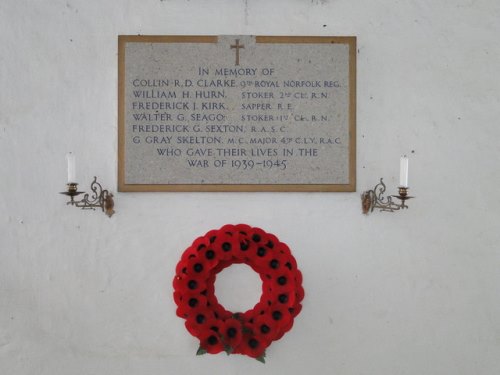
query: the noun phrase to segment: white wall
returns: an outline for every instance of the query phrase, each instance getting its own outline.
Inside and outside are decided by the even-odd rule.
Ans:
[[[499,195],[500,29],[500,2],[494,0],[353,1],[349,0],[255,0],[179,1],[1,0],[0,13],[0,374],[259,374],[488,375],[500,373],[500,304]],[[78,155],[78,179],[85,189],[96,174],[105,186],[116,191],[117,153],[117,34],[163,34],[352,35],[358,36],[358,193],[288,193],[115,193],[117,214],[111,219],[99,212],[85,212],[65,205],[65,198],[57,193],[65,188],[65,153],[70,150]],[[306,300],[291,332],[270,347],[266,366],[242,356],[194,356],[197,345],[176,316],[170,284],[178,257],[194,238],[226,223],[242,222],[261,227],[290,244],[303,272]],[[417,196],[406,212],[361,215],[359,195],[383,177],[392,193],[396,191],[399,154],[410,154],[410,192]]]

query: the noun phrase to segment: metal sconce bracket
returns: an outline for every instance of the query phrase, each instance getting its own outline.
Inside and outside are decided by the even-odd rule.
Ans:
[[[113,195],[107,190],[103,190],[101,184],[97,182],[97,177],[94,177],[94,179],[90,186],[92,193],[86,193],[81,200],[77,201],[76,202],[75,197],[85,192],[78,191],[78,183],[67,183],[68,190],[60,193],[70,197],[70,201],[66,204],[74,206],[84,209],[89,209],[94,210],[97,208],[101,208],[109,218],[115,213]]]
[[[415,197],[408,196],[408,187],[399,187],[399,195],[393,195],[386,197],[383,195],[386,190],[386,186],[381,178],[379,183],[371,190],[365,191],[361,196],[363,214],[367,214],[377,208],[381,211],[392,212],[402,209],[409,209],[405,202],[410,199]],[[392,198],[398,199],[402,202],[398,203],[394,202]]]

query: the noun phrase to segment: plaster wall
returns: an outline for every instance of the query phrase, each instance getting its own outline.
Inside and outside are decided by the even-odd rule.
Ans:
[[[249,374],[490,375],[500,373],[500,292],[499,169],[500,47],[500,4],[497,0],[385,1],[316,0],[112,1],[56,0],[50,1],[1,0],[0,7],[0,374]],[[99,212],[85,212],[65,205],[65,199],[57,193],[65,188],[65,153],[72,150],[77,156],[77,177],[86,190],[94,175],[107,187],[116,192],[117,158],[117,38],[119,34],[353,35],[358,36],[357,193],[116,193],[116,215],[110,219]],[[292,331],[270,347],[266,365],[241,356],[195,356],[197,344],[176,316],[170,286],[178,257],[194,238],[224,224],[241,222],[262,227],[290,245],[303,273],[306,299]],[[410,157],[410,192],[417,197],[406,212],[361,214],[359,195],[383,177],[392,194],[398,182],[398,157],[406,152]],[[233,272],[219,291],[237,302],[240,297],[227,284],[241,275]],[[248,281],[249,299],[259,295],[254,280]]]

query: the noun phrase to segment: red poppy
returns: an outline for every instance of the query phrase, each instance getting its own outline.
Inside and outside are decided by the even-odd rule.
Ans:
[[[231,260],[219,260],[219,263],[212,269],[211,273],[215,276],[219,273],[224,269],[230,266],[234,262]]]
[[[178,307],[176,312],[177,316],[187,318],[193,311],[207,308],[207,298],[199,293],[193,293],[189,294],[183,294],[180,303],[178,303]]]
[[[220,230],[210,230],[210,231],[206,233],[204,237],[208,239],[209,243],[213,243],[216,240],[217,236],[221,234]]]
[[[256,248],[257,244],[246,236],[241,235],[237,237],[237,243],[236,248],[233,252],[233,257],[242,261],[249,263],[251,263],[252,255]]]
[[[268,240],[267,233],[262,230],[263,229],[257,228],[251,228],[251,229],[248,234],[249,239],[251,239],[253,243],[265,245],[266,244]]]
[[[187,317],[185,325],[188,331],[194,336],[198,337],[197,335],[201,332],[212,329],[215,327],[218,327],[218,321],[215,317],[214,313],[210,309],[206,308],[199,308],[201,309],[196,309],[190,312],[189,316]]]
[[[293,290],[295,287],[295,273],[289,270],[285,267],[286,268],[278,271],[279,272],[274,273],[271,282],[271,287],[275,290]]]
[[[191,258],[194,257],[196,257],[198,252],[195,247],[188,247],[184,252],[181,258],[181,261],[186,261]]]
[[[244,334],[241,342],[239,346],[235,349],[235,353],[247,355],[253,358],[257,358],[262,356],[265,352],[266,348],[269,346],[270,342],[266,341],[263,337],[257,337],[250,334]]]
[[[288,257],[286,257],[281,253],[279,251],[273,250],[274,251],[270,253],[270,257],[266,259],[266,263],[264,264],[266,272],[270,273],[274,273],[282,271],[285,269],[285,264],[288,263]]]
[[[303,280],[302,278],[302,274],[300,270],[296,269],[294,272],[294,278],[297,285],[301,285]]]
[[[229,235],[224,233],[219,235],[213,243],[212,247],[217,254],[217,256],[219,259],[227,261],[232,259],[233,253],[237,248],[239,244],[238,242],[238,238],[234,236]]]
[[[219,232],[231,235],[233,235],[237,234],[236,226],[231,224],[226,224],[221,228],[217,231]]]
[[[263,244],[259,244],[254,246],[251,251],[253,252],[252,263],[262,272],[266,272],[269,266],[271,260],[277,256],[276,252],[272,249]],[[273,269],[269,269],[270,271]]]
[[[206,280],[186,275],[184,277],[180,277],[176,276],[173,281],[174,289],[182,293],[199,293],[204,291],[207,287]]]
[[[181,275],[186,274],[187,268],[187,258],[185,259],[181,259],[181,261],[179,261],[176,267],[176,275]]]
[[[210,244],[210,246],[205,247],[201,250],[197,252],[198,258],[203,261],[205,265],[208,270],[212,269],[218,265],[220,261],[220,260],[217,256],[217,254],[213,248],[212,244]]]
[[[290,290],[283,290],[279,291],[279,289],[277,292],[273,292],[271,296],[271,300],[273,304],[284,305],[282,306],[288,307],[292,307],[295,305],[296,301],[296,294],[294,291]]]
[[[250,321],[260,315],[261,315],[265,314],[268,307],[267,303],[263,302],[259,302],[251,309],[247,311],[243,314],[243,320],[246,322]]]
[[[221,326],[220,333],[223,339],[224,343],[230,347],[232,351],[239,345],[243,337],[242,322],[236,319],[232,318],[227,318]]]
[[[289,323],[293,318],[288,308],[280,305],[274,305],[269,308],[270,313],[269,315],[275,322],[280,329],[287,326]]]
[[[285,243],[279,242],[276,247],[276,250],[287,257],[293,258],[293,257],[289,248]]]
[[[273,294],[271,289],[269,288],[268,287],[268,283],[264,278],[262,286],[262,291],[263,291],[259,302],[266,306],[266,307],[270,305],[270,302],[272,302]]]
[[[277,247],[275,246],[280,243],[279,239],[274,235],[270,233],[266,233],[267,239],[266,246],[273,249]]]
[[[252,327],[253,335],[264,338],[265,340],[269,342],[273,341],[277,333],[278,327],[277,322],[268,314],[260,315],[255,318]]]
[[[218,303],[216,297],[210,296],[209,304],[210,308],[214,311],[216,318],[221,319],[227,319],[233,316],[233,313],[225,309],[222,305]]]
[[[205,249],[209,246],[210,243],[209,239],[205,236],[203,236],[196,239],[195,239],[190,247],[195,249],[195,250],[199,252]]]
[[[296,285],[292,277],[288,277],[281,274],[278,274],[277,276],[265,283],[265,286],[271,299],[275,298],[280,295],[290,293],[295,293]],[[281,285],[280,281],[277,280],[281,280]]]
[[[292,318],[294,318],[300,313],[302,309],[302,305],[301,304],[297,304],[290,308],[289,307],[289,311],[292,316]]]
[[[212,354],[216,354],[221,352],[225,350],[225,346],[218,332],[211,330],[203,331],[198,337],[200,340],[200,347],[204,349],[207,353]]]
[[[197,256],[188,259],[185,263],[185,267],[183,270],[184,273],[190,277],[193,277],[199,279],[206,279],[210,274],[210,269],[205,261],[202,257]]]
[[[305,293],[303,288],[300,284],[295,290],[296,298],[297,302],[301,302],[302,301],[304,297],[304,293]]]
[[[237,224],[239,225],[235,225],[235,231],[240,234],[244,235],[248,235],[248,234],[252,229],[253,228],[246,224]]]

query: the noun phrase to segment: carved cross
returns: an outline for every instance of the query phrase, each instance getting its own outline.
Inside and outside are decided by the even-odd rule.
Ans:
[[[239,39],[236,39],[235,42],[235,44],[231,45],[230,46],[231,49],[235,49],[236,55],[235,65],[238,66],[239,66],[239,49],[243,49],[245,48],[244,45],[240,45],[239,43]]]

